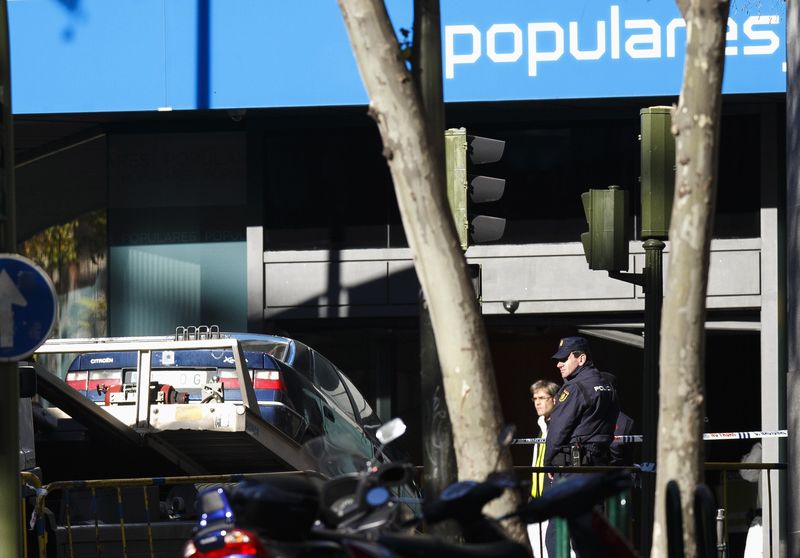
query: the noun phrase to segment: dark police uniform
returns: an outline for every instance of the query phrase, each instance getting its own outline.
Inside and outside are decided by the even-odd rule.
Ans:
[[[615,441],[610,445],[610,464],[619,466],[622,465],[633,465],[634,460],[633,453],[633,447],[631,443],[626,443]],[[630,435],[633,430],[634,422],[632,418],[620,410],[615,426],[614,436],[623,436]]]
[[[573,461],[573,450],[580,452],[580,465],[605,465],[610,462],[609,447],[613,440],[619,409],[614,389],[609,382],[591,363],[587,363],[574,370],[556,395],[556,405],[550,417],[544,465],[571,465]],[[582,337],[570,337],[562,340],[560,348],[553,358],[565,358],[573,351],[588,352],[588,343]]]
[[[634,425],[633,419],[623,412],[621,403],[616,390],[616,377],[609,373],[601,371],[600,374],[615,390],[615,397],[620,408],[614,433],[614,437],[630,435],[633,431]],[[610,453],[610,465],[633,465],[634,460],[633,453],[633,445],[630,443],[624,443],[615,439],[612,443],[609,449]]]
[[[546,442],[545,465],[573,465],[573,454],[581,465],[608,465],[611,459],[609,449],[612,442],[619,412],[619,408],[614,388],[606,377],[588,362],[574,370],[556,395],[556,404],[551,414]],[[605,557],[608,553],[594,543],[591,515],[585,514],[568,520],[572,547],[579,558]],[[554,358],[560,361],[566,360],[571,352],[589,353],[588,341],[581,337],[567,337],[562,340]],[[549,555],[553,556],[556,544],[555,529],[551,523],[545,536]],[[556,481],[570,475],[557,473]]]

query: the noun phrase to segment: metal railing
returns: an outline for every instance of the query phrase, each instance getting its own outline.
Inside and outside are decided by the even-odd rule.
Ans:
[[[27,499],[24,495],[21,499],[21,508],[20,515],[21,525],[23,558],[28,558],[28,541],[26,525],[28,517],[27,506]],[[35,495],[41,490],[41,479],[35,474],[30,472],[24,471],[20,473],[20,479],[23,487],[30,489]],[[44,554],[40,550],[39,557],[44,558]]]
[[[241,391],[241,405],[257,414],[259,409],[257,400],[247,367],[241,343],[235,339],[184,339],[142,337],[144,338],[114,338],[97,340],[93,339],[50,339],[37,349],[36,355],[53,354],[81,354],[117,351],[129,351],[137,354],[137,373],[136,396],[133,416],[128,419],[132,427],[143,429],[150,427],[150,409],[151,405],[149,388],[151,381],[151,356],[153,352],[198,349],[217,349],[231,351],[234,361],[233,366]],[[145,385],[145,389],[138,388]]]
[[[729,533],[728,524],[731,513],[728,496],[729,491],[728,476],[732,471],[759,470],[766,472],[767,496],[767,509],[772,510],[772,472],[787,469],[787,463],[705,462],[704,471],[721,471],[721,494],[722,500],[715,508],[716,513],[713,519],[715,528],[714,545],[717,558],[727,558],[729,554]],[[531,473],[575,473],[584,474],[614,471],[627,471],[638,474],[654,474],[656,470],[649,468],[644,470],[636,466],[546,466],[542,467],[524,466],[514,466],[516,475],[529,477]],[[608,498],[604,504],[604,512],[609,523],[630,541],[632,516],[629,511],[631,492],[627,491],[614,498]],[[569,535],[564,521],[556,518],[556,558],[565,558],[569,556]],[[770,525],[763,525],[764,530],[768,533],[770,553],[769,557],[773,556],[774,550],[773,531]]]
[[[717,522],[718,531],[717,549],[719,558],[724,558],[728,557],[729,519],[731,515],[729,505],[729,473],[734,471],[759,470],[766,473],[767,496],[767,503],[768,515],[770,522],[769,526],[763,525],[764,532],[768,533],[769,541],[770,557],[774,556],[774,535],[771,523],[772,523],[773,496],[772,489],[772,471],[787,470],[787,463],[751,463],[729,462],[714,462],[705,464],[705,471],[721,471],[721,479],[722,501],[718,507]],[[760,482],[756,485],[760,488]]]
[[[152,494],[149,490],[166,486],[237,483],[246,479],[261,479],[299,475],[322,479],[321,474],[311,471],[289,471],[291,472],[212,475],[96,480],[58,481],[41,485],[37,476],[22,472],[22,482],[35,490],[35,505],[30,518],[24,497],[21,506],[21,520],[24,528],[29,519],[36,536],[38,558],[45,558],[49,537],[60,531],[65,539],[63,552],[58,552],[59,557],[80,558],[84,556],[117,556],[128,557],[132,542],[146,547],[145,551],[139,550],[138,554],[155,558],[161,555],[154,532],[157,526],[169,526],[179,523],[172,520],[160,520],[160,510],[151,506]],[[77,529],[84,528],[81,532],[85,532],[87,525],[76,525],[74,517],[76,513],[71,502],[70,491],[89,491],[90,528],[94,533],[94,553],[80,552],[74,535]],[[144,512],[144,523],[133,525],[126,516],[126,497],[130,497],[131,489],[141,488],[141,502]],[[98,503],[100,490],[111,491],[116,501],[116,524],[110,524],[108,514],[101,518]],[[55,525],[56,532],[47,529],[46,499],[54,500],[60,497],[64,525]],[[194,521],[184,523],[185,529],[171,529],[171,533],[179,533],[179,543],[189,539]],[[109,545],[111,530],[115,531],[119,544]],[[23,557],[28,558],[30,550],[25,542]],[[131,530],[135,530],[135,538],[131,536]]]

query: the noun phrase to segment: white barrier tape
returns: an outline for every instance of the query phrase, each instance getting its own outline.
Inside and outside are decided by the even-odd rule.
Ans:
[[[702,439],[706,441],[725,440],[731,440],[773,438],[783,438],[788,437],[788,430],[778,430],[776,431],[760,431],[738,432],[714,433],[705,433]],[[624,443],[640,443],[644,440],[642,435],[625,435],[623,436],[615,436],[614,441]],[[543,443],[547,440],[543,438],[519,438],[513,440],[512,445],[532,445],[538,443]]]
[[[760,431],[742,432],[720,433],[707,433],[703,435],[703,440],[738,439],[750,439],[773,438],[783,438],[788,437],[788,430],[778,430],[776,431]]]

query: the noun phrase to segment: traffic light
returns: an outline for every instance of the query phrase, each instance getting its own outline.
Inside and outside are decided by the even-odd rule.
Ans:
[[[476,215],[471,212],[470,202],[481,203],[497,201],[503,196],[506,180],[485,176],[469,174],[470,166],[468,162],[474,165],[497,162],[502,158],[505,145],[504,141],[477,136],[467,135],[465,128],[449,129],[445,132],[445,144],[447,175],[447,188],[448,198],[462,248],[466,250],[470,243],[490,242],[501,238],[504,232],[506,219],[483,215]]]
[[[675,176],[675,141],[671,129],[671,107],[657,106],[641,109],[640,113],[641,125],[641,194],[642,216],[641,235],[642,239],[657,239],[666,240],[668,236],[673,199]]]
[[[610,186],[607,190],[593,189],[581,194],[581,198],[589,227],[589,231],[580,235],[589,268],[593,270],[622,271],[628,269],[628,193],[617,186]]]

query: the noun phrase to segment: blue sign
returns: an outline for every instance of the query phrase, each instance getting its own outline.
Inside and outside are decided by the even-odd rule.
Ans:
[[[674,0],[561,0],[557,2],[532,2],[528,0],[509,0],[492,4],[490,9],[485,2],[443,2],[443,57],[445,96],[448,101],[509,100],[678,95],[681,86],[685,53],[686,25]],[[723,93],[757,93],[786,91],[785,1],[765,0],[756,4],[745,0],[733,0],[727,24]]]
[[[14,114],[45,113],[180,110],[271,107],[364,105],[368,103],[339,8],[334,0],[265,1],[261,0],[21,0],[9,3]],[[678,95],[682,79],[687,29],[674,0],[562,0],[549,2],[530,0],[441,0],[444,94],[447,102],[461,102]],[[728,23],[723,93],[785,92],[786,85],[786,0],[732,0]],[[396,32],[413,27],[412,0],[385,0]]]
[[[55,291],[51,281],[45,272],[28,259],[14,254],[0,254],[0,362],[18,361],[32,354],[50,335],[56,318],[56,300]]]

